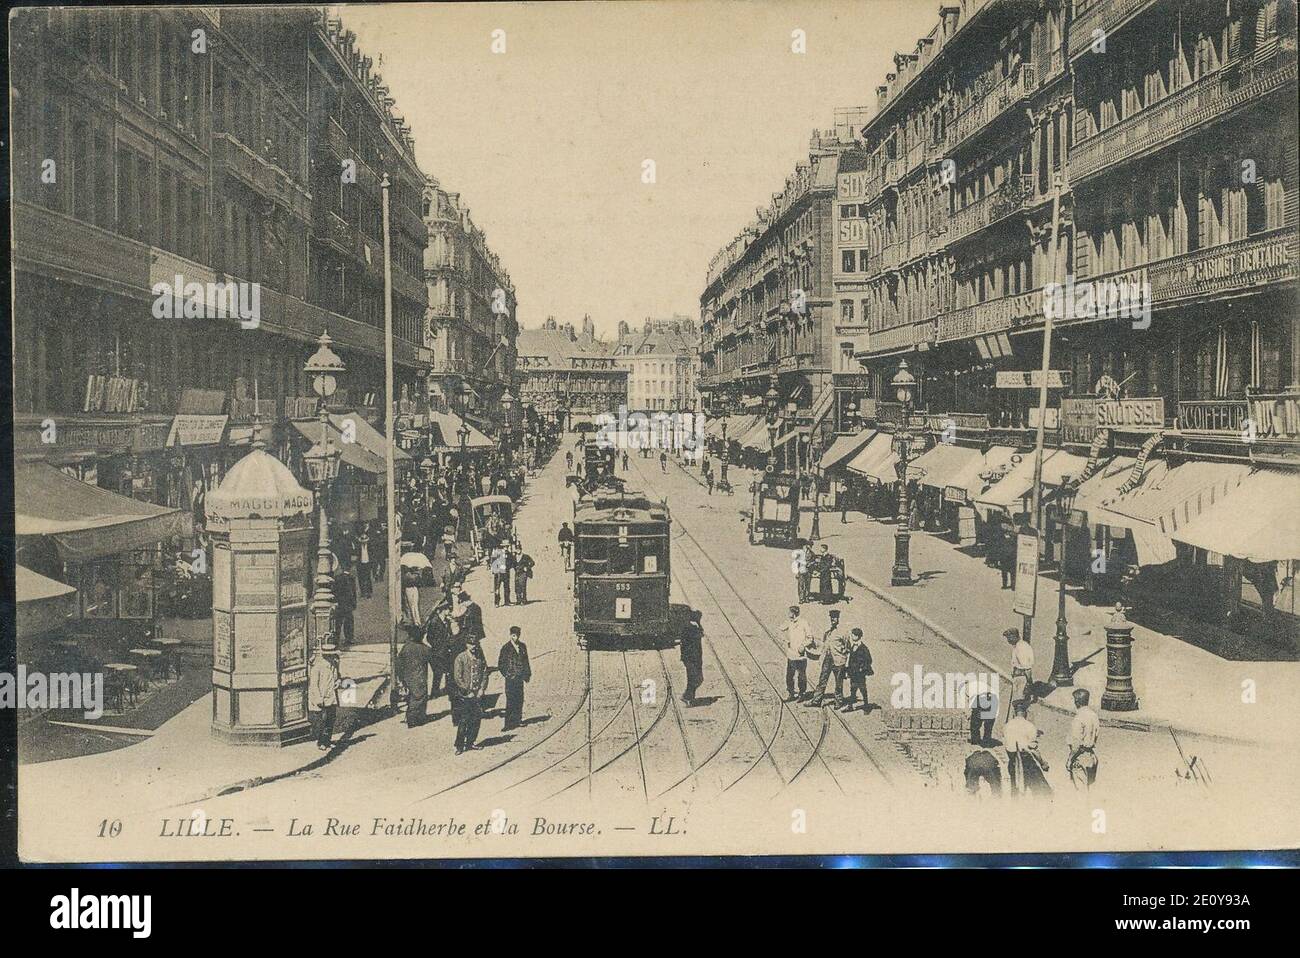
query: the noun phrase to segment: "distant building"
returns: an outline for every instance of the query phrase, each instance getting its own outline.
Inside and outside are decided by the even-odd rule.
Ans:
[[[433,176],[425,179],[422,213],[429,234],[423,265],[428,288],[429,310],[424,342],[432,352],[433,366],[428,377],[431,397],[451,400],[464,383],[474,389],[470,418],[480,418],[480,425],[497,424],[503,420],[500,399],[514,381],[517,328],[515,288],[496,254],[488,247],[485,233],[471,221],[470,211],[458,193],[446,191]]]
[[[523,408],[543,417],[555,416],[566,426],[585,420],[592,421],[601,413],[617,414],[628,402],[628,370],[619,366],[612,352],[612,344],[596,338],[592,318],[584,316],[580,333],[571,323],[557,324],[555,317],[549,317],[541,328],[520,330],[517,343],[517,364],[520,402]]]
[[[632,329],[626,321],[619,324],[619,335],[613,351],[619,366],[628,370],[628,410],[633,411],[652,411],[657,410],[690,411],[698,408],[699,333],[696,323],[689,317],[675,315],[669,319],[646,319],[640,329]]]

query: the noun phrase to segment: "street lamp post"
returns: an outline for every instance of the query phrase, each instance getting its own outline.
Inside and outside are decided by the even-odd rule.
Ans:
[[[338,385],[337,376],[346,369],[341,359],[330,347],[331,340],[326,330],[318,340],[318,349],[308,360],[304,368],[319,399],[320,439],[303,455],[308,481],[315,487],[319,509],[319,530],[316,573],[311,604],[314,647],[335,636],[337,603],[333,588],[333,562],[325,500],[330,482],[337,477],[342,450],[332,448],[329,439],[328,399],[334,395]]]
[[[913,581],[910,565],[910,507],[908,495],[907,472],[911,452],[910,414],[916,382],[904,359],[900,361],[899,369],[891,383],[902,406],[902,421],[895,435],[897,445],[898,505],[898,518],[895,533],[895,559],[890,583],[895,586],[911,585]]]
[[[1059,585],[1058,590],[1058,612],[1054,642],[1054,651],[1052,671],[1049,681],[1056,687],[1073,686],[1072,669],[1068,645],[1069,638],[1066,611],[1066,550],[1069,519],[1077,487],[1068,475],[1062,478],[1058,496],[1060,531],[1060,554],[1058,564]]]
[[[777,421],[779,402],[779,395],[774,384],[769,387],[765,395],[765,403],[767,426],[769,441],[768,471],[773,471],[775,467],[775,443],[778,426]]]
[[[504,415],[504,424],[502,430],[502,452],[504,465],[508,468],[510,464],[511,444],[512,437],[511,412],[515,399],[507,389],[501,397],[500,402]]]

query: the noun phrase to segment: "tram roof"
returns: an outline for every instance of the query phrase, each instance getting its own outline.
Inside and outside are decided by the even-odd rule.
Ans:
[[[669,511],[666,503],[635,492],[619,492],[611,490],[599,490],[591,496],[579,501],[574,520],[580,522],[600,521],[643,522],[665,521],[669,520]]]

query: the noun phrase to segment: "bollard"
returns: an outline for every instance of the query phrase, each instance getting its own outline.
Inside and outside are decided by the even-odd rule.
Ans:
[[[1101,700],[1101,709],[1112,711],[1131,711],[1138,709],[1138,701],[1132,684],[1132,636],[1133,624],[1127,620],[1122,603],[1117,603],[1114,614],[1106,625],[1107,643],[1107,684]]]

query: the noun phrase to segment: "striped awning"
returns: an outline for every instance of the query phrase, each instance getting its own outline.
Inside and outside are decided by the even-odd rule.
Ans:
[[[878,432],[867,444],[849,463],[847,468],[851,471],[879,483],[890,483],[896,481],[897,477],[894,466],[897,460],[893,447],[893,434]]]
[[[1247,475],[1241,483],[1172,534],[1172,538],[1202,549],[1259,563],[1300,558],[1300,473],[1261,469]]]
[[[1159,474],[1151,473],[1137,487],[1108,506],[1110,511],[1133,521],[1151,526],[1167,537],[1173,537],[1179,530],[1230,494],[1243,482],[1250,470],[1249,465],[1201,461],[1193,461],[1172,467]]]
[[[833,442],[820,457],[819,466],[822,471],[827,471],[841,464],[857,454],[873,437],[877,435],[877,431],[872,429],[866,429],[855,434],[837,436]]]

